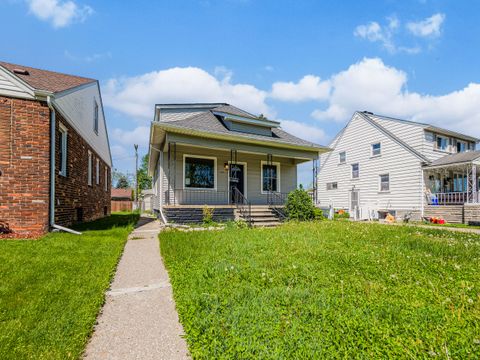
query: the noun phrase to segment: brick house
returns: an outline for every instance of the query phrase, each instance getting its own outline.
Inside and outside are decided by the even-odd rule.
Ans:
[[[97,80],[37,69],[29,67],[0,62],[0,223],[8,223],[9,229],[19,233],[31,232],[42,233],[58,225],[66,227],[78,222],[93,220],[110,214],[111,156],[99,84]]]

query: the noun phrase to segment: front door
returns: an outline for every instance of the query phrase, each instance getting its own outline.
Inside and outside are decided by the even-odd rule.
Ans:
[[[230,164],[230,177],[229,181],[230,195],[232,203],[234,202],[234,198],[235,194],[233,190],[236,187],[242,195],[246,195],[244,193],[244,165],[242,164]]]

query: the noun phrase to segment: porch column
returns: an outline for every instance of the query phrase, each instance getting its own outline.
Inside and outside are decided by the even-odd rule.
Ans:
[[[312,199],[315,206],[317,203],[317,191],[318,171],[318,159],[313,159],[312,170],[313,179],[312,188],[313,194]]]
[[[169,142],[168,145],[168,203],[171,204],[172,194],[173,189],[173,203],[175,206],[176,200],[176,196],[175,192],[176,188],[176,142]]]
[[[467,203],[470,203],[471,201],[471,182],[470,184],[471,179],[471,175],[468,166],[465,172],[465,170],[464,169],[464,173],[466,172],[467,182]]]
[[[472,180],[472,189],[473,203],[478,203],[478,198],[477,179],[477,169],[476,164],[472,164],[472,176],[471,174]]]

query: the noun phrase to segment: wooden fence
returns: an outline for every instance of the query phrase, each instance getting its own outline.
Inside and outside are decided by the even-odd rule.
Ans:
[[[128,211],[132,211],[133,205],[133,201],[127,200],[112,200],[111,203],[111,212]]]

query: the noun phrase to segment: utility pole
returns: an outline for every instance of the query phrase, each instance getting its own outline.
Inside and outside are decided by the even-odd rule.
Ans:
[[[135,199],[136,207],[138,210],[138,188],[139,190],[138,181],[138,144],[134,144],[135,152],[136,169],[135,174]]]

